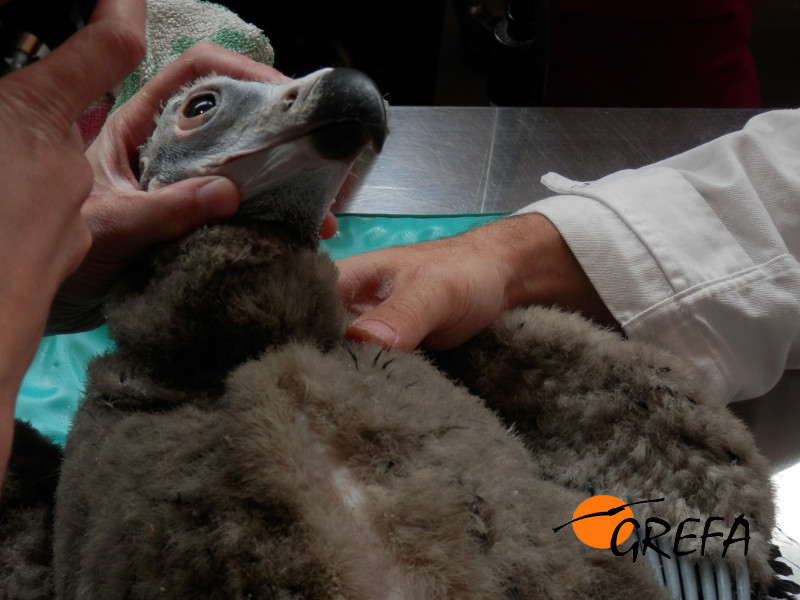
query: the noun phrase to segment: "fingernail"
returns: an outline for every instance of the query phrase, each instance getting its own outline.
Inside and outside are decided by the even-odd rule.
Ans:
[[[232,217],[238,209],[239,203],[239,194],[238,190],[233,182],[223,177],[218,177],[213,179],[200,188],[197,195],[198,201],[204,209],[206,214],[206,218],[208,222],[220,221]]]
[[[333,237],[336,233],[338,225],[337,221],[334,215],[329,211],[328,211],[326,215],[320,228],[319,233],[321,239],[329,239]]]
[[[360,331],[363,335],[358,336],[361,341],[370,341],[378,343],[387,348],[392,348],[396,343],[399,336],[395,330],[385,323],[377,320],[366,319],[362,321],[358,321],[351,324],[350,329]]]

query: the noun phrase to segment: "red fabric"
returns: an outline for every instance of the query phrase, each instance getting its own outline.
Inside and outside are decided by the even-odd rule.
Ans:
[[[759,107],[760,98],[756,66],[749,47],[752,0],[622,0],[601,2],[597,0],[555,0],[553,10],[551,28],[551,55],[545,104],[556,106],[736,107]]]
[[[78,119],[77,123],[84,142],[84,149],[86,149],[97,136],[106,120],[113,105],[113,100],[110,98],[101,98],[90,105],[82,114]]]

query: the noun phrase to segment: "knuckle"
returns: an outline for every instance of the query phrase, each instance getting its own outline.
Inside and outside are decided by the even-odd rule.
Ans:
[[[213,70],[213,61],[218,55],[227,53],[228,51],[217,45],[207,40],[203,40],[195,43],[185,50],[180,55],[174,62],[173,69],[183,68],[197,76],[205,74]]]
[[[220,52],[221,47],[207,40],[201,40],[191,46],[184,52],[183,56],[190,60],[206,54],[210,52]]]
[[[435,324],[428,321],[436,314],[433,308],[433,304],[426,295],[415,295],[413,296],[403,297],[392,299],[390,304],[386,307],[392,311],[392,321],[398,324],[400,329],[407,331],[428,332],[434,328]]]

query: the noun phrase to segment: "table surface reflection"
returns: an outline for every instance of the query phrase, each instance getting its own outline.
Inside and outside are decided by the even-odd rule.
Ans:
[[[539,181],[543,174],[553,171],[575,180],[592,180],[621,169],[636,168],[671,156],[739,128],[758,111],[721,109],[625,109],[442,107],[398,107],[391,110],[390,132],[382,153],[375,160],[361,162],[355,170],[350,197],[338,202],[334,208],[337,212],[392,214],[450,214],[504,212],[515,210],[550,193]]]

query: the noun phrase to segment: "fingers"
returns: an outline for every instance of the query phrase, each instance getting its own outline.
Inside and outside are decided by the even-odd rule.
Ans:
[[[332,238],[335,234],[337,230],[337,222],[335,216],[331,212],[327,212],[325,216],[324,220],[320,228],[319,235],[321,239],[326,240]]]
[[[413,293],[399,293],[358,317],[348,325],[346,333],[354,341],[376,343],[386,348],[410,351],[419,346],[433,327],[436,320],[431,312],[423,310],[425,306],[433,306],[430,302]]]
[[[111,119],[119,123],[124,123],[124,127],[117,127],[125,137],[124,141],[127,148],[134,150],[144,143],[154,128],[154,116],[159,113],[164,102],[173,95],[182,87],[200,77],[214,73],[242,79],[270,81],[289,79],[272,67],[259,63],[241,55],[224,49],[209,42],[200,42],[190,48],[145,84],[141,90],[112,115]]]
[[[385,347],[411,351],[425,341],[426,345],[439,347],[441,343],[450,343],[449,336],[439,337],[465,310],[457,292],[442,279],[442,273],[434,262],[417,261],[415,250],[410,247],[359,256],[339,261],[340,289],[346,307],[359,315],[347,328],[348,337],[357,341],[377,343]]]
[[[348,337],[356,341],[377,343],[383,347],[409,351],[421,346],[431,350],[446,350],[458,346],[486,327],[497,315],[499,311],[485,311],[480,299],[473,300],[448,291],[448,286],[431,284],[421,287],[410,286],[398,289],[388,299],[362,314],[350,323],[346,331]]]
[[[239,190],[233,182],[221,177],[205,177],[187,180],[149,192],[130,191],[125,198],[113,198],[114,207],[93,204],[88,207],[86,218],[91,224],[95,237],[113,244],[122,261],[130,258],[151,245],[185,235],[203,225],[228,219],[238,210],[240,199]]]
[[[487,225],[458,236],[370,252],[338,262],[340,295],[346,308],[357,316],[347,329],[348,336],[358,341],[368,341],[403,350],[411,350],[421,345],[434,350],[443,350],[455,347],[469,339],[489,325],[501,312],[511,307],[507,293],[519,269],[509,252],[503,250],[508,244],[504,230]],[[527,255],[520,253],[520,258],[530,262]]]
[[[62,130],[74,121],[91,102],[110,90],[132,71],[143,57],[145,49],[144,38],[145,0],[101,0],[90,23],[45,58],[7,77],[16,84],[15,95],[20,107],[25,106],[28,112],[34,112],[39,123]]]
[[[391,325],[391,319],[387,323],[387,315],[372,318],[371,313],[391,296],[394,286],[394,279],[397,272],[389,260],[380,263],[380,257],[385,256],[387,252],[378,252],[359,255],[338,261],[337,266],[339,273],[338,286],[343,303],[350,312],[360,315],[347,327],[347,336],[357,341],[377,343],[387,348],[398,347],[399,335],[395,326]]]
[[[130,212],[131,231],[135,233],[143,247],[185,235],[203,225],[228,219],[234,215],[239,206],[240,194],[235,184],[229,180],[221,177],[209,177],[183,181],[143,195],[139,204],[139,210]]]
[[[258,62],[234,52],[226,50],[210,42],[199,42],[187,50],[175,61],[165,69],[175,68],[193,73],[193,78],[211,73],[220,74],[242,79],[264,81],[283,81],[292,79],[273,67]]]

